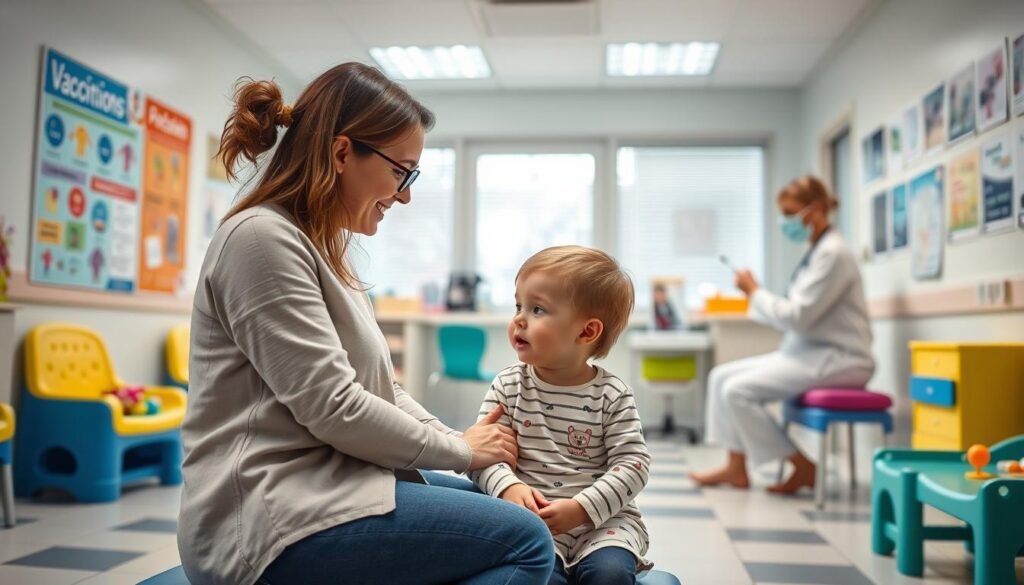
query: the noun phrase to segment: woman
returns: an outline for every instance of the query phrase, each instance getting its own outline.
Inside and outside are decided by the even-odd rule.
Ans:
[[[249,80],[237,87],[235,108],[223,130],[220,155],[229,170],[242,158],[257,165],[258,181],[225,218],[207,251],[195,297],[191,334],[190,399],[182,433],[186,450],[178,536],[180,556],[193,584],[289,583],[528,584],[547,581],[555,561],[545,523],[527,510],[481,494],[466,480],[435,473],[418,474],[418,469],[467,471],[517,459],[514,432],[497,424],[499,409],[461,435],[438,422],[396,384],[386,342],[376,323],[365,289],[345,259],[353,233],[371,236],[394,204],[409,204],[426,131],[433,125],[433,115],[398,86],[371,67],[351,62],[328,70],[308,86],[292,109],[284,104],[276,84]],[[268,164],[260,168],[261,155],[276,145],[279,125],[287,128]]]
[[[795,447],[765,408],[765,403],[795,398],[812,387],[863,387],[875,372],[871,348],[872,338],[860,274],[854,256],[838,232],[830,224],[829,213],[839,205],[817,178],[806,176],[789,183],[777,197],[782,232],[791,240],[811,245],[794,274],[786,297],[762,289],[749,271],[738,271],[735,284],[750,300],[750,317],[784,332],[782,344],[776,352],[723,364],[710,372],[707,423],[709,441],[723,444],[729,449],[727,464],[715,470],[690,475],[701,485],[727,484],[741,488],[749,487],[748,458],[753,467],[785,456],[794,466],[793,474],[782,483],[768,488],[773,493],[793,493],[803,487],[814,487],[816,466]]]

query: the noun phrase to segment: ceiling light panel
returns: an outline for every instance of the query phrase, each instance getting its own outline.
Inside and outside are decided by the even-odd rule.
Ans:
[[[719,43],[713,42],[667,43],[649,43],[630,42],[630,43],[609,43],[606,48],[606,72],[608,76],[616,77],[663,76],[702,76],[709,75],[714,67],[720,47]]]
[[[394,46],[388,47],[374,47],[369,50],[371,56],[391,78],[405,80],[470,79],[487,78],[491,76],[491,69],[480,46],[456,45],[452,46],[419,47],[415,46],[405,47]]]

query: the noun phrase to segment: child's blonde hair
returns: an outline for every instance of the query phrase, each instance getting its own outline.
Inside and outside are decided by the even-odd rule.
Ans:
[[[516,276],[516,282],[534,272],[542,272],[555,275],[562,280],[572,308],[578,315],[600,319],[605,327],[596,343],[590,357],[602,358],[606,356],[626,326],[634,306],[634,290],[632,281],[611,256],[600,250],[572,245],[551,247],[534,254],[521,267]]]

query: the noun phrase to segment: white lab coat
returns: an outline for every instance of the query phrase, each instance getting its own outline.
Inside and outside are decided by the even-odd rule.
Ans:
[[[780,349],[772,353],[722,364],[711,370],[708,385],[707,433],[709,442],[721,444],[734,451],[745,453],[754,466],[790,455],[796,449],[765,407],[765,403],[791,399],[814,387],[864,387],[874,372],[875,364],[871,352],[872,338],[861,276],[855,258],[837,231],[830,228],[808,253],[797,270],[785,298],[759,288],[750,299],[749,317],[784,332]]]

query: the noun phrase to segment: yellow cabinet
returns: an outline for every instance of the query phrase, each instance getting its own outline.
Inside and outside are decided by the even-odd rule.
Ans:
[[[910,393],[913,401],[913,447],[919,449],[946,449],[963,450],[975,443],[992,444],[1012,436],[1024,434],[1024,343],[952,343],[910,342],[911,368]]]

